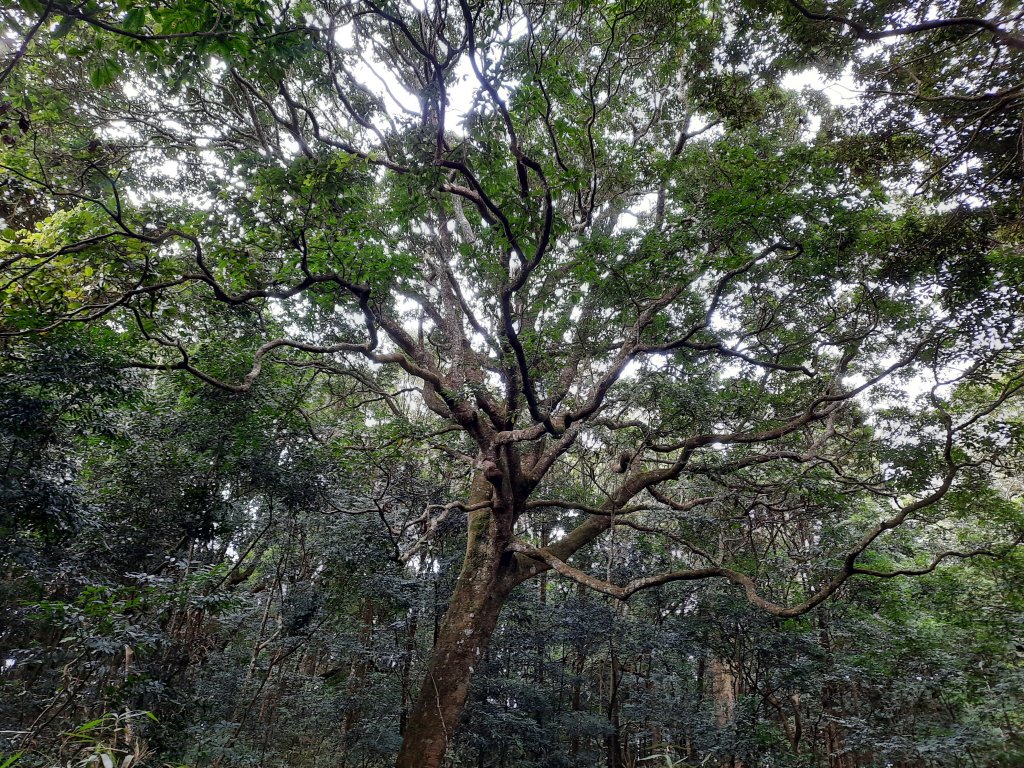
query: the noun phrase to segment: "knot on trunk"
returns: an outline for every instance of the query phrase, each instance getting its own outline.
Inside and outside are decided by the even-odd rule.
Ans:
[[[494,461],[490,460],[485,460],[482,465],[482,467],[485,479],[493,485],[500,486],[504,478],[504,474]]]

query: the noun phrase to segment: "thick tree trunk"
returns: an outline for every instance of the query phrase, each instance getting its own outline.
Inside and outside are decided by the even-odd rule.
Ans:
[[[715,656],[712,656],[710,666],[712,680],[711,690],[715,708],[716,723],[720,729],[734,728],[737,691],[737,678],[729,664]],[[727,755],[720,758],[719,765],[723,768],[743,768],[742,762],[736,759],[734,755]]]
[[[499,614],[514,584],[507,574],[514,566],[514,559],[505,550],[511,533],[510,510],[491,507],[470,512],[465,560],[447,610],[440,625],[421,690],[409,716],[395,768],[436,768],[440,765],[457,725],[467,699],[470,682],[495,629]],[[491,498],[491,486],[482,476],[474,481],[469,501],[470,507]]]

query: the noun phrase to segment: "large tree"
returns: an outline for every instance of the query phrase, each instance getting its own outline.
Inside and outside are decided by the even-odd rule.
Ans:
[[[1019,87],[985,95],[973,139],[944,144],[918,124],[933,104],[965,104],[962,93],[891,95],[864,108],[871,123],[813,93],[783,89],[785,75],[857,60],[870,78],[891,76],[847,49],[817,56],[814,34],[874,39],[870,23],[792,3],[602,2],[97,2],[26,2],[4,13],[18,36],[3,70],[2,181],[12,194],[0,251],[7,343],[68,324],[97,323],[116,335],[127,367],[189,373],[211,386],[243,397],[272,365],[308,368],[323,382],[349,382],[348,407],[364,410],[366,433],[461,464],[461,495],[410,513],[379,488],[368,488],[398,560],[414,564],[436,531],[465,520],[465,558],[403,736],[399,768],[440,765],[501,609],[516,586],[551,571],[618,599],[674,581],[724,580],[769,614],[790,618],[814,609],[857,574],[881,577],[927,573],[949,558],[998,554],[1017,537],[997,516],[1005,503],[990,481],[1014,450],[1017,435],[999,416],[1024,383],[1016,208],[1017,158],[1006,138]],[[894,26],[883,3],[868,15],[916,52],[922,35],[937,30],[962,50],[1019,50],[1011,18]],[[664,540],[637,578],[617,582],[616,536]],[[900,526],[908,529],[905,563],[872,563],[875,542]],[[996,520],[977,541],[959,541],[950,520],[990,515]],[[352,430],[317,436],[353,450],[366,450]],[[931,57],[927,83],[940,89],[950,74]],[[948,151],[929,174],[921,159]]]

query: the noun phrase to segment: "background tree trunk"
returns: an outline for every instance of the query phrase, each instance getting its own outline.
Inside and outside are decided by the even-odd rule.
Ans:
[[[710,662],[711,687],[715,710],[715,717],[716,723],[720,729],[734,728],[735,720],[736,694],[737,679],[728,662],[712,654]],[[734,755],[730,754],[721,758],[719,763],[722,768],[742,768],[742,763],[736,759]]]

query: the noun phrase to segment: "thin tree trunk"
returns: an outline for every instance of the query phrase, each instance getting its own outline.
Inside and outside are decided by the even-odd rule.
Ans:
[[[622,672],[615,652],[614,645],[610,645],[609,673],[609,700],[607,712],[609,732],[606,738],[607,758],[607,768],[624,768],[624,757],[621,739],[621,728],[619,711],[620,707],[620,687],[622,679]]]
[[[405,643],[405,652],[402,664],[401,678],[402,704],[399,719],[399,734],[404,737],[406,730],[412,691],[411,676],[412,665],[416,650],[416,638],[418,622],[417,612],[413,609],[409,612]]]
[[[395,768],[438,768],[456,728],[468,695],[470,682],[496,627],[499,614],[514,583],[508,576],[514,565],[514,558],[505,551],[511,535],[511,511],[494,506],[469,512],[466,556],[447,610],[441,622],[423,683],[407,722]],[[490,499],[492,487],[481,475],[474,480],[469,500],[470,507]]]

